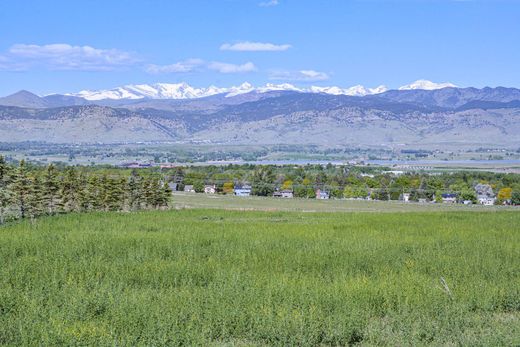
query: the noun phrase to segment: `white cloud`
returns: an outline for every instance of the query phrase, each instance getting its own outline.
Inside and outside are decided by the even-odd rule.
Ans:
[[[214,61],[206,63],[203,59],[189,59],[187,60],[167,65],[160,65],[150,64],[145,67],[145,71],[152,74],[169,73],[184,73],[196,71],[212,70],[221,73],[240,73],[256,71],[256,66],[251,62],[247,62],[243,64],[234,64]]]
[[[327,73],[323,72],[319,72],[314,70],[302,70],[298,71],[271,71],[269,78],[273,80],[299,81],[313,82],[314,81],[324,81],[329,79],[331,77]]]
[[[163,73],[184,73],[191,72],[203,65],[204,61],[200,59],[189,59],[168,65],[158,65],[152,64],[148,65],[145,69],[148,73],[156,74]]]
[[[50,44],[46,45],[24,44],[15,44],[8,49],[7,53],[3,55],[4,60],[8,60],[2,64],[3,69],[12,69],[16,70],[27,69],[34,66],[41,66],[53,70],[80,70],[93,71],[100,70],[104,71],[135,64],[139,60],[131,53],[115,49],[100,49],[89,46],[74,46],[67,44]]]
[[[243,64],[234,64],[219,62],[211,62],[207,67],[211,70],[217,71],[221,73],[239,73],[256,71],[256,67],[255,66],[252,62],[248,62]]]
[[[285,51],[292,47],[288,44],[283,44],[279,45],[271,43],[252,42],[246,41],[244,42],[240,42],[232,44],[225,43],[220,46],[220,50],[237,51]]]
[[[279,0],[270,0],[262,2],[261,3],[260,1],[259,6],[264,7],[270,7],[279,5]]]

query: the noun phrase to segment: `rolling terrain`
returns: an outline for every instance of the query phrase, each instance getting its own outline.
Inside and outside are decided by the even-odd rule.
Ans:
[[[448,87],[434,90],[416,89],[392,90],[358,96],[319,91],[314,92],[289,89],[273,89],[257,89],[220,93],[199,97],[194,91],[181,98],[167,98],[171,93],[161,97],[111,98],[90,100],[74,95],[51,95],[43,97],[24,91],[0,99],[0,140],[4,142],[38,141],[53,143],[121,143],[160,142],[234,144],[314,144],[328,146],[347,145],[382,146],[420,146],[426,148],[465,146],[493,146],[516,147],[520,141],[520,90],[513,88],[464,88]]]

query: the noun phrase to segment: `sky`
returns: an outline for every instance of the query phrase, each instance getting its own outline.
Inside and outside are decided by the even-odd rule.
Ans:
[[[421,79],[476,87],[493,86],[520,87],[520,0],[189,0],[117,0],[61,1],[1,0],[0,5],[0,95],[6,95],[24,89],[40,94],[76,92],[87,89],[107,89],[128,84],[187,82],[196,87],[218,86],[227,87],[247,81],[255,85],[270,83],[289,83],[303,87],[312,85],[348,87],[359,84],[369,87],[384,85],[393,88]]]

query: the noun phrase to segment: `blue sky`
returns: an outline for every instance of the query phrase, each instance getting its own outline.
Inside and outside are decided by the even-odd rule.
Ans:
[[[361,84],[371,88],[383,84],[393,88],[420,79],[453,83],[460,86],[500,86],[520,87],[520,1],[513,0],[241,0],[139,1],[135,0],[43,1],[1,0],[0,9],[0,96],[26,89],[42,94],[56,92],[74,92],[85,89],[104,89],[126,84],[184,81],[198,87],[214,85],[225,87],[248,81],[255,85],[288,82],[299,86],[318,85],[334,85],[345,87]]]

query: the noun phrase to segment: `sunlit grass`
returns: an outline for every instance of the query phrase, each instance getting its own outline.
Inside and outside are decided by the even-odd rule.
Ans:
[[[209,345],[238,346],[261,345],[347,345],[356,343],[370,345],[518,345],[520,341],[520,214],[516,212],[355,213],[250,212],[209,210],[183,210],[166,212],[71,214],[0,227],[0,344],[15,345]],[[449,291],[440,282],[442,276],[446,281]]]

